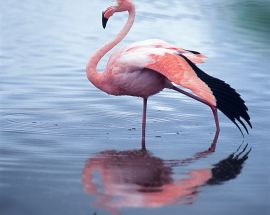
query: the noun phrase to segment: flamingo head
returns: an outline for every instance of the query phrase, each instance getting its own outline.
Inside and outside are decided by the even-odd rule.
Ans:
[[[115,12],[119,12],[128,11],[132,8],[133,5],[132,0],[114,0],[113,3],[113,5],[108,7],[107,9],[102,12],[102,23],[104,30],[106,27],[107,23],[109,19]]]

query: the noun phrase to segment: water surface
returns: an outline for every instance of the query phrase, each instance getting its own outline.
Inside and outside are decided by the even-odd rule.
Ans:
[[[137,0],[137,18],[134,26],[120,47],[135,41],[151,38],[159,38],[175,44],[180,47],[200,51],[209,57],[201,67],[204,71],[229,83],[242,95],[248,105],[254,129],[243,139],[237,128],[224,116],[220,113],[221,133],[215,154],[206,152],[211,143],[215,130],[211,111],[205,106],[182,95],[166,90],[150,99],[148,111],[147,144],[147,152],[140,151],[140,133],[142,102],[140,98],[108,96],[91,85],[85,77],[85,66],[91,53],[116,34],[126,20],[126,14],[117,14],[109,21],[107,29],[103,30],[101,24],[101,11],[108,5],[108,1],[93,0],[65,1],[20,1],[11,0],[0,2],[0,155],[0,215],[85,214],[201,214],[269,214],[269,163],[270,69],[269,55],[270,51],[270,1],[239,0],[221,1],[211,0],[193,1],[153,1]],[[98,67],[103,70],[107,61],[106,57]]]

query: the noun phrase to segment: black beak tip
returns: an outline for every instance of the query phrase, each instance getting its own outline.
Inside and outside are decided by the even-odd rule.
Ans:
[[[106,17],[105,19],[104,12],[102,12],[102,25],[105,30],[108,20]]]

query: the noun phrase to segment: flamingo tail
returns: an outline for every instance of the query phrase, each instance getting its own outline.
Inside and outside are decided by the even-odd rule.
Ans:
[[[208,85],[216,99],[217,103],[217,108],[227,116],[238,128],[242,134],[243,136],[243,133],[240,127],[237,123],[239,123],[243,126],[247,133],[249,133],[246,124],[242,121],[244,120],[252,129],[252,125],[250,121],[250,117],[248,113],[248,109],[246,105],[245,106],[245,101],[241,98],[240,94],[228,84],[221,80],[211,76],[205,73],[186,57],[180,54],[180,57],[184,58],[187,62],[192,68],[200,79],[206,83]]]

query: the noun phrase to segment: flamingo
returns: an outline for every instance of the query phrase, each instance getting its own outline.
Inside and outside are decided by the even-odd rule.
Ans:
[[[157,39],[151,39],[134,43],[113,53],[109,59],[106,68],[104,72],[97,72],[97,65],[103,56],[123,40],[130,30],[135,20],[135,6],[131,0],[115,0],[112,6],[109,6],[106,10],[102,12],[102,22],[104,30],[108,21],[115,13],[127,11],[129,15],[126,23],[122,29],[115,38],[94,52],[87,65],[86,71],[88,80],[96,87],[108,94],[118,96],[125,95],[139,97],[143,99],[142,129],[141,144],[145,148],[146,115],[148,98],[158,93],[166,88],[176,91],[194,99],[210,107],[214,116],[216,130],[212,145],[215,147],[220,131],[218,115],[218,109],[226,115],[238,128],[243,135],[240,125],[240,123],[248,134],[248,129],[246,123],[252,128],[252,126],[245,102],[235,90],[228,84],[221,80],[211,76],[202,71],[197,65],[204,62],[205,56],[199,52],[176,47],[170,43]]]

